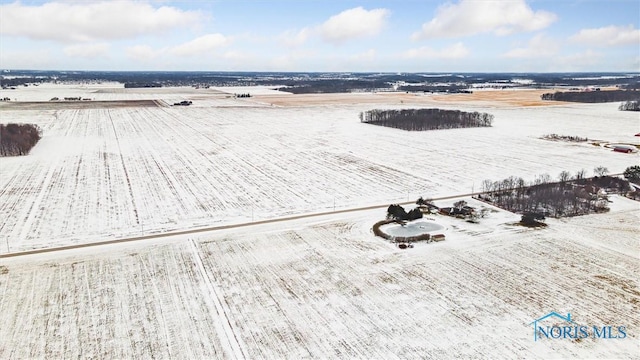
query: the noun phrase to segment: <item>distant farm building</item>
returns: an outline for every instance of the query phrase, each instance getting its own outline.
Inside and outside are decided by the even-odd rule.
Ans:
[[[634,153],[638,151],[636,147],[629,145],[615,145],[613,151],[617,152],[626,153]]]

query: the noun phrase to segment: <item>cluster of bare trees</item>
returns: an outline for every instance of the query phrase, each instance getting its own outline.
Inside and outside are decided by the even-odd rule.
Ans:
[[[6,125],[0,123],[0,156],[7,156],[26,155],[35,145],[41,138],[42,131],[37,125],[29,124],[20,124],[10,123]]]
[[[457,110],[429,109],[413,109],[387,110],[375,109],[364,112],[359,115],[361,122],[411,131],[418,131],[440,129],[465,128],[470,127],[490,127],[494,116],[486,113],[472,112],[465,112]]]
[[[542,136],[542,139],[558,141],[577,142],[584,142],[588,141],[588,138],[583,138],[578,136],[560,135],[553,133],[555,134],[547,134]]]
[[[609,91],[588,91],[566,92],[545,93],[541,95],[541,100],[549,100],[573,102],[592,103],[598,103],[615,102],[635,100],[639,98],[640,94],[638,91],[628,90],[613,90]]]
[[[608,200],[606,194],[615,193],[625,193],[630,189],[627,181],[616,177],[606,176],[608,170],[603,167],[597,167],[593,171],[600,176],[586,178],[584,170],[578,171],[573,177],[568,171],[562,171],[559,175],[557,181],[553,181],[549,174],[544,174],[536,177],[534,181],[530,183],[525,182],[522,178],[512,176],[500,181],[484,180],[482,184],[484,194],[479,196],[480,199],[489,202],[494,205],[513,212],[542,214],[557,217],[582,215],[594,212],[608,211]]]
[[[627,101],[623,103],[619,106],[619,110],[624,111],[640,111],[640,100],[636,100],[632,101]]]

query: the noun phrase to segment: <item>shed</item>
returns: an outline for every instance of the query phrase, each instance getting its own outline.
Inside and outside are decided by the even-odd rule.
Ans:
[[[615,145],[613,151],[617,152],[626,153],[633,153],[638,151],[636,147],[629,145]]]
[[[432,235],[431,238],[432,241],[436,241],[436,242],[445,240],[445,235],[443,234],[434,234],[436,235]]]

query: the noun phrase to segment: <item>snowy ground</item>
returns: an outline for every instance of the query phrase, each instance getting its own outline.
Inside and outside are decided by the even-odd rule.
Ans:
[[[495,115],[494,127],[422,132],[410,132],[359,123],[358,113],[373,108],[403,107],[397,104],[332,105],[273,107],[254,99],[236,99],[215,89],[121,89],[106,87],[44,85],[11,90],[14,97],[86,96],[102,100],[129,99],[155,99],[169,103],[183,99],[202,98],[189,107],[164,107],[46,110],[18,110],[0,103],[0,121],[37,123],[44,129],[44,137],[28,157],[0,158],[0,253],[235,222],[364,205],[412,200],[422,196],[432,197],[478,191],[483,179],[497,180],[513,175],[530,180],[543,172],[555,177],[563,170],[573,172],[602,165],[615,174],[638,162],[640,155],[615,153],[605,147],[540,140],[539,136],[550,133],[581,136],[611,142],[638,143],[638,113],[617,111],[617,104],[576,104],[542,107],[486,107],[446,104],[439,107],[488,112]]]
[[[520,217],[467,198],[469,204],[493,209],[479,225],[433,214],[447,240],[402,250],[371,234],[371,225],[384,217],[384,209],[318,217],[146,241],[0,259],[0,358],[423,358],[638,358],[640,323],[640,208],[637,202],[614,196],[610,213],[547,221],[548,228],[529,229],[513,225]],[[558,104],[525,108],[515,106],[441,103],[425,96],[423,106],[483,111],[495,114],[494,127],[413,133],[359,123],[358,113],[372,108],[403,108],[397,101],[374,103],[280,107],[258,99],[236,99],[217,89],[117,89],[106,85],[88,88],[49,86],[22,88],[11,93],[45,101],[54,96],[92,96],[99,100],[194,100],[192,107],[170,107],[18,110],[0,103],[0,122],[37,122],[46,135],[28,157],[0,158],[0,253],[275,217],[356,206],[472,192],[485,179],[497,180],[513,175],[530,180],[536,175],[606,166],[613,174],[639,162],[639,154],[619,154],[603,147],[541,140],[543,134],[573,135],[619,143],[638,143],[638,114],[617,111],[617,104]],[[552,311],[570,315],[578,325],[626,326],[626,339],[544,339],[534,343],[532,321]],[[450,207],[456,199],[436,203]]]
[[[0,358],[169,358],[467,358],[634,358],[640,351],[640,294],[637,227],[640,211],[633,201],[615,196],[612,213],[549,221],[548,228],[536,230],[510,225],[518,217],[503,211],[494,211],[478,225],[434,214],[447,228],[447,240],[439,243],[418,243],[414,249],[402,250],[371,234],[370,225],[384,215],[382,210],[368,211],[340,219],[335,216],[291,222],[285,230],[273,224],[194,237],[171,238],[149,244],[128,244],[1,260],[0,287]],[[552,311],[570,315],[579,325],[626,326],[627,339],[545,339],[534,342],[531,321]]]

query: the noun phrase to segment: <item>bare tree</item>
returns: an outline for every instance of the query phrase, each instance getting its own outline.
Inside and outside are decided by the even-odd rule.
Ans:
[[[594,168],[594,174],[601,177],[606,175],[610,172],[609,171],[606,167],[600,166]]]
[[[490,193],[492,190],[493,192],[493,182],[489,179],[485,179],[482,183],[482,191],[488,193]]]
[[[546,173],[539,175],[539,177],[541,184],[546,184],[551,182],[551,178],[552,179],[550,175]]]
[[[467,205],[467,202],[463,200],[459,200],[461,201],[458,201],[453,204],[455,208],[460,209]]]

